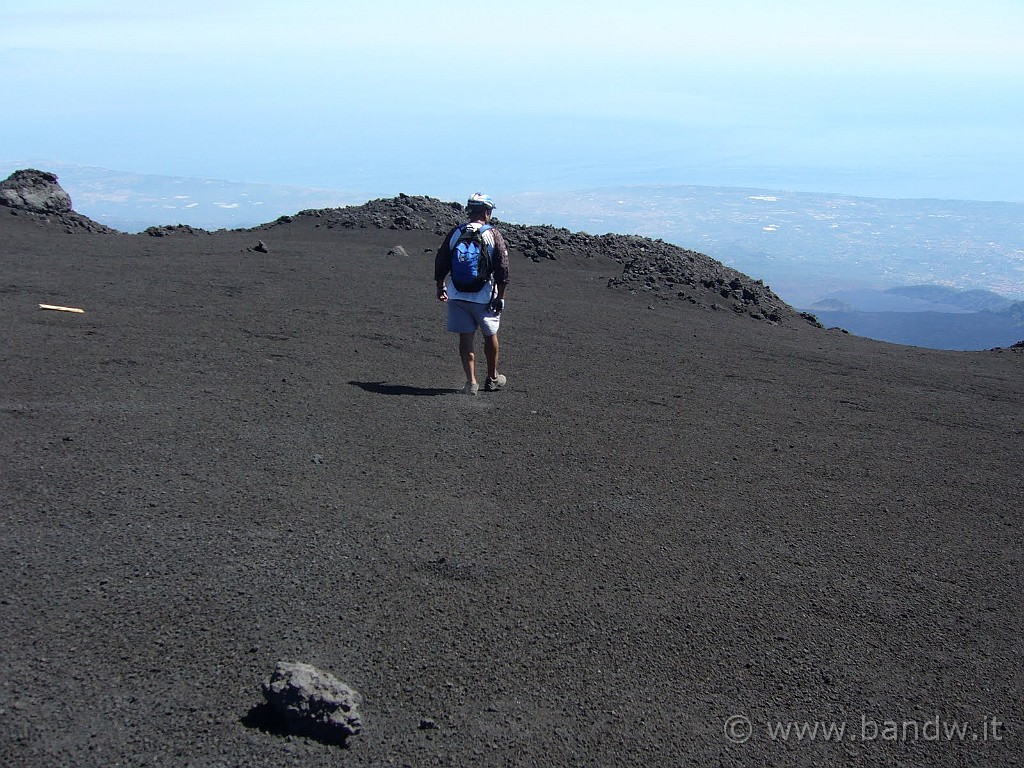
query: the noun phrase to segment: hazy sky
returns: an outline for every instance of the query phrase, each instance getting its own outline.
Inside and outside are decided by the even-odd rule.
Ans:
[[[414,193],[459,200],[469,188],[501,193],[635,183],[738,185],[890,196],[1024,200],[1024,3],[1020,0],[837,0],[811,5],[804,0],[667,2],[513,0],[479,5],[449,1],[193,0],[141,3],[136,0],[0,0],[0,104],[0,161],[45,159],[140,172],[354,189],[374,194]]]

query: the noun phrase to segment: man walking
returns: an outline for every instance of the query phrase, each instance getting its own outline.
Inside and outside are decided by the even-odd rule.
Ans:
[[[435,277],[438,299],[448,305],[447,331],[460,334],[459,348],[466,379],[463,394],[476,395],[479,389],[475,371],[475,333],[480,329],[484,338],[484,349],[487,365],[487,376],[484,386],[485,391],[501,390],[507,383],[507,378],[498,372],[499,343],[498,334],[501,313],[504,309],[506,288],[509,278],[508,250],[500,231],[490,224],[494,203],[488,195],[474,192],[467,204],[468,222],[452,229],[440,245],[435,258]]]

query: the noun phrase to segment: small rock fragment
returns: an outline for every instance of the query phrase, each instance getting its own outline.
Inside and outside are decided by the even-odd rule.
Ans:
[[[263,253],[269,253],[269,250],[265,243],[261,240],[258,240],[257,245],[252,250]]]

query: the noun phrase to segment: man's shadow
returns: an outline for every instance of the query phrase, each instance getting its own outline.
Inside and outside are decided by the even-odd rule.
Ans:
[[[371,393],[383,395],[428,396],[435,396],[452,394],[458,391],[454,389],[426,388],[395,384],[386,384],[382,382],[369,382],[349,381],[350,384]]]

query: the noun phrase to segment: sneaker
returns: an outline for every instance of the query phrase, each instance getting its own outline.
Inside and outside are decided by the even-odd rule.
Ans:
[[[499,374],[494,378],[487,378],[484,389],[487,391],[497,391],[503,388],[507,383],[507,378],[504,374]]]
[[[461,392],[463,394],[476,396],[478,394],[479,384],[475,382],[467,382]]]

